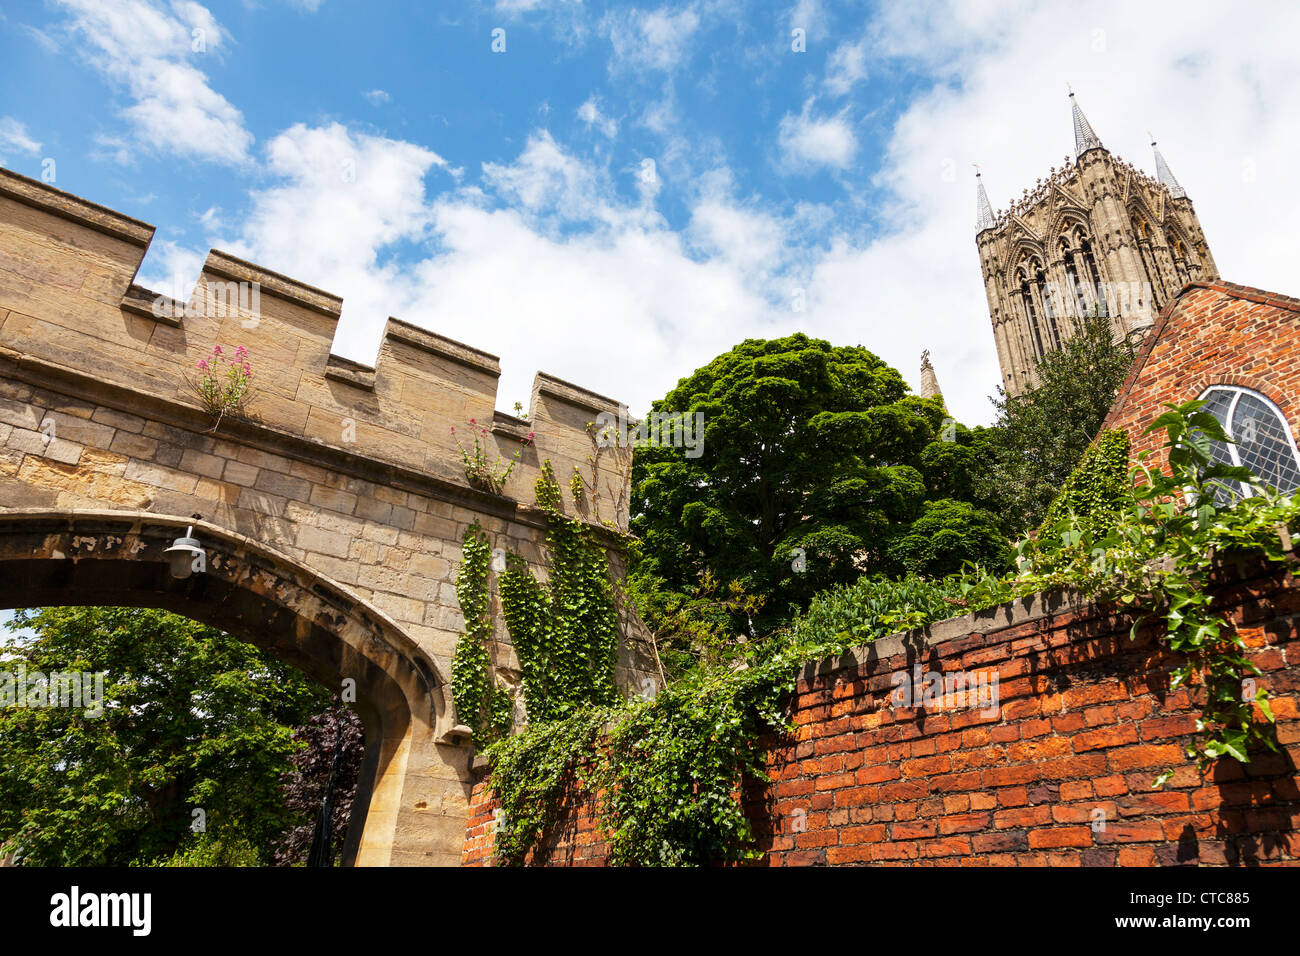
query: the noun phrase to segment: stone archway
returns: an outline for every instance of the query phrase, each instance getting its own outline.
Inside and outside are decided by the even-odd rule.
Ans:
[[[439,750],[438,737],[449,729],[443,677],[430,657],[390,618],[338,584],[258,542],[205,521],[141,512],[84,509],[68,512],[22,509],[0,513],[0,607],[58,605],[148,606],[176,612],[227,631],[265,649],[329,687],[338,689],[346,678],[355,681],[357,710],[365,727],[365,756],[344,853],[345,863],[384,865],[397,862],[458,865],[463,834],[465,779]],[[172,578],[163,551],[190,525],[207,553],[207,570],[183,580]]]
[[[492,354],[389,316],[373,366],[333,354],[332,345],[344,302],[337,296],[214,249],[205,260],[188,302],[173,301],[135,283],[154,227],[9,171],[0,170],[0,515],[4,516],[7,577],[0,594],[8,605],[79,601],[158,604],[261,641],[327,681],[369,674],[376,781],[364,832],[353,840],[359,864],[459,864],[474,755],[468,728],[458,726],[442,683],[465,629],[455,585],[465,535],[475,526],[544,573],[547,514],[533,505],[536,482],[547,462],[562,479],[565,512],[584,521],[606,548],[614,576],[623,574],[632,453],[625,446],[602,456],[593,429],[601,414],[621,414],[619,402],[538,371],[526,412],[498,412],[499,359]],[[196,376],[220,355],[245,355],[256,385],[243,414],[217,415],[206,405]],[[196,512],[209,522],[195,529],[224,557],[203,579],[179,587],[167,578],[160,554]],[[654,676],[643,625],[624,607],[617,682],[631,688]],[[489,652],[506,686],[521,668],[498,608]],[[481,467],[508,471],[504,484],[484,486]]]

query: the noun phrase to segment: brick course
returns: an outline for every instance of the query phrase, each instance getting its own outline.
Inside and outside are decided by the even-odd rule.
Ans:
[[[1294,436],[1300,423],[1300,300],[1228,282],[1190,282],[1162,311],[1152,331],[1148,333],[1103,428],[1123,428],[1132,438],[1134,456],[1141,450],[1152,450],[1154,461],[1165,463],[1159,449],[1164,440],[1163,432],[1143,437],[1142,432],[1164,409],[1164,403],[1181,403],[1198,397],[1213,384],[1242,386],[1263,394],[1281,410]]]
[[[1257,754],[1247,766],[1223,759],[1203,779],[1184,754],[1198,712],[1192,692],[1167,688],[1171,659],[1146,631],[1129,640],[1130,621],[1099,607],[1040,596],[882,641],[851,655],[808,667],[790,701],[795,733],[768,741],[768,784],[747,786],[743,799],[769,866],[882,864],[992,866],[1024,865],[1101,866],[1300,864],[1300,713],[1300,579],[1275,566],[1216,571],[1215,596],[1234,621],[1263,673],[1256,681],[1271,693],[1280,753]],[[975,670],[999,673],[999,712],[892,708],[893,675],[917,665],[945,674]],[[569,794],[570,804],[531,862],[553,865],[601,865],[605,856],[590,794]],[[471,820],[462,860],[470,866],[492,861],[492,797],[488,781],[479,781],[471,797]],[[1176,771],[1162,791],[1150,786],[1165,767]]]

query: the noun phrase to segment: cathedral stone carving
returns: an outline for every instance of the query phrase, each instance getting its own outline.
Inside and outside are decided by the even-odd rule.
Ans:
[[[1076,153],[1003,211],[993,212],[977,167],[978,232],[976,237],[1000,367],[1001,385],[1009,395],[1019,395],[1036,382],[1037,367],[1045,354],[1060,347],[1077,329],[1081,320],[1094,312],[1109,317],[1117,340],[1153,324],[1159,311],[1188,282],[1220,277],[1191,202],[1157,148],[1155,179],[1106,150],[1070,93]]]

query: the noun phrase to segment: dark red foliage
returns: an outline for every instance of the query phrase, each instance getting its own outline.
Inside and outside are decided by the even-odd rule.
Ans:
[[[274,852],[274,866],[304,865],[308,859],[316,826],[329,783],[335,752],[339,752],[330,819],[329,859],[338,862],[349,822],[364,752],[363,730],[361,720],[336,697],[330,709],[315,715],[294,730],[294,738],[307,742],[307,747],[291,759],[294,768],[282,777],[281,788],[286,808],[295,813],[302,822],[282,834]]]

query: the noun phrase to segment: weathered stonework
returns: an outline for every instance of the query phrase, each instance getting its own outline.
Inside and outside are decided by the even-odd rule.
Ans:
[[[496,547],[518,551],[542,574],[545,516],[532,505],[534,481],[548,458],[563,486],[566,512],[583,517],[606,544],[616,577],[623,572],[618,533],[627,529],[630,450],[596,448],[587,424],[619,403],[541,373],[536,376],[527,421],[495,411],[498,361],[488,354],[390,317],[375,369],[330,354],[341,299],[214,250],[207,258],[192,298],[182,309],[134,283],[153,227],[0,169],[0,575],[0,606],[117,603],[165,607],[238,633],[303,667],[331,687],[348,676],[357,680],[374,785],[363,829],[348,841],[358,863],[459,863],[470,780],[471,748],[452,711],[447,683],[453,649],[463,627],[454,587],[462,535],[477,520]],[[197,362],[215,347],[249,349],[256,389],[247,420],[224,419],[215,430],[192,385]],[[500,496],[467,483],[453,426],[463,435],[471,419],[490,431],[491,455],[523,453]],[[212,554],[232,556],[183,582],[169,578],[161,550],[189,524]],[[641,686],[640,621],[623,609],[619,684]],[[508,683],[517,678],[518,664],[497,607],[495,663]],[[576,468],[588,483],[582,504],[573,503],[567,480]],[[242,300],[232,283],[246,283],[258,291]]]
[[[981,218],[976,240],[998,355],[1003,389],[1016,396],[1036,381],[1036,368],[1043,355],[1055,349],[1076,331],[1079,318],[1102,303],[1109,313],[1118,339],[1152,324],[1159,310],[1188,282],[1217,279],[1219,274],[1192,204],[1180,188],[1173,190],[1111,153],[1093,138],[1082,143],[1079,155],[1040,180],[1007,210],[992,215],[980,185]]]

